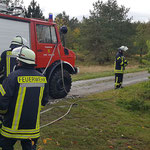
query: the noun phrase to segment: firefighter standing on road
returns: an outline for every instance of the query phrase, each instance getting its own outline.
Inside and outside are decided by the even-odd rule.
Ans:
[[[127,66],[128,62],[127,61],[123,55],[123,52],[128,50],[129,49],[125,46],[120,46],[122,47],[118,48],[118,52],[116,56],[114,69],[115,75],[115,89],[122,88],[123,76],[124,71],[126,66]]]
[[[26,40],[20,36],[16,36],[11,42],[10,48],[9,50],[5,50],[1,55],[0,70],[0,75],[1,73],[0,78],[0,83],[2,83],[2,82],[10,73],[11,72],[13,71],[13,68],[16,64],[16,58],[12,55],[12,51],[13,49],[21,46],[25,44],[26,42]]]
[[[46,78],[40,73],[34,69],[35,65],[35,53],[31,50],[26,47],[19,47],[15,49],[14,50],[14,51],[20,49],[19,53],[17,57],[18,66],[16,70],[8,75],[8,77],[4,80],[2,85],[0,85],[0,114],[4,116],[3,121],[1,132],[0,143],[1,148],[2,146],[2,150],[13,150],[13,147],[17,140],[21,140],[22,149],[25,150],[35,150],[37,139],[39,138],[40,134],[40,114],[41,106],[45,106],[48,101],[47,83]],[[30,141],[34,141],[34,147],[33,149],[32,142]]]

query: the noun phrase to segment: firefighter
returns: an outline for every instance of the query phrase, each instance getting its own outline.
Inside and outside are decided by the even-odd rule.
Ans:
[[[123,52],[128,50],[128,47],[124,46],[120,46],[122,47],[118,48],[118,53],[116,55],[115,63],[114,67],[115,77],[115,89],[122,88],[123,76],[123,75],[125,68],[128,64],[128,63],[124,56],[123,57]]]
[[[17,64],[18,66],[16,70],[10,73],[6,79],[4,80],[2,85],[0,85],[0,114],[3,115],[3,121],[1,131],[0,145],[2,148],[2,150],[13,150],[13,147],[17,140],[21,140],[21,145],[23,150],[35,150],[37,141],[40,135],[40,111],[42,106],[45,106],[48,101],[48,97],[47,84],[46,78],[42,74],[35,70],[35,53],[28,48],[23,46],[24,47],[19,47],[13,50],[12,53],[17,49],[20,49],[17,58]],[[34,147],[32,144],[34,140]]]
[[[9,50],[5,50],[1,55],[0,70],[0,83],[2,83],[2,82],[10,73],[11,72],[12,72],[14,67],[16,64],[16,59],[12,54],[12,50],[15,48],[19,47],[23,45],[25,45],[25,43],[27,43],[25,39],[24,38],[20,36],[16,36],[16,37],[12,39],[14,40],[12,40],[9,48],[10,48]]]

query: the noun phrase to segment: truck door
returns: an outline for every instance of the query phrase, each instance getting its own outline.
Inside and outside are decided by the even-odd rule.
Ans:
[[[54,26],[52,24],[51,26],[49,25],[36,24],[36,30],[37,36],[36,34],[37,41],[36,39],[37,43],[37,54],[36,58],[37,62],[37,67],[40,68],[45,68],[49,60],[52,56],[52,55],[54,48],[58,41],[56,34],[56,31]]]

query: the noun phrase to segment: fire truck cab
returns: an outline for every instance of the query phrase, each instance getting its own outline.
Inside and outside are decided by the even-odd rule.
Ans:
[[[27,18],[19,17],[11,15],[0,13],[0,54],[5,50],[9,49],[9,46],[13,38],[18,35],[21,36],[27,40],[28,42],[27,46],[28,46],[35,52],[36,56],[36,64],[37,64],[36,68],[47,77],[47,79],[49,86],[49,95],[53,98],[62,98],[66,96],[70,90],[72,81],[71,78],[71,74],[75,74],[77,73],[77,69],[75,65],[76,56],[74,52],[64,47],[63,46],[60,37],[60,31],[58,31],[57,25],[53,22],[52,17],[53,16],[50,16],[49,21],[47,21],[36,19],[31,18],[31,19]]]

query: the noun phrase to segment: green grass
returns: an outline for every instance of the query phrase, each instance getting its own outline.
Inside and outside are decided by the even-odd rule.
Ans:
[[[77,74],[72,76],[72,80],[75,81],[82,80],[93,79],[103,77],[110,76],[114,75],[114,72],[112,71],[106,71],[102,72],[98,72],[88,73]]]
[[[48,106],[47,105],[45,109],[52,107],[55,107],[50,111],[41,115],[41,123],[42,125],[54,120],[67,112],[70,103],[75,102],[78,104],[74,106],[71,111],[66,117],[59,121],[47,127],[41,129],[41,137],[38,142],[38,150],[112,150],[110,149],[119,150],[150,150],[150,99],[150,81],[141,83],[137,84],[117,90],[112,90],[102,93],[91,95],[85,98],[79,99],[72,99],[61,101],[59,103]],[[15,150],[20,150],[18,143]],[[135,108],[134,101],[136,105]]]

